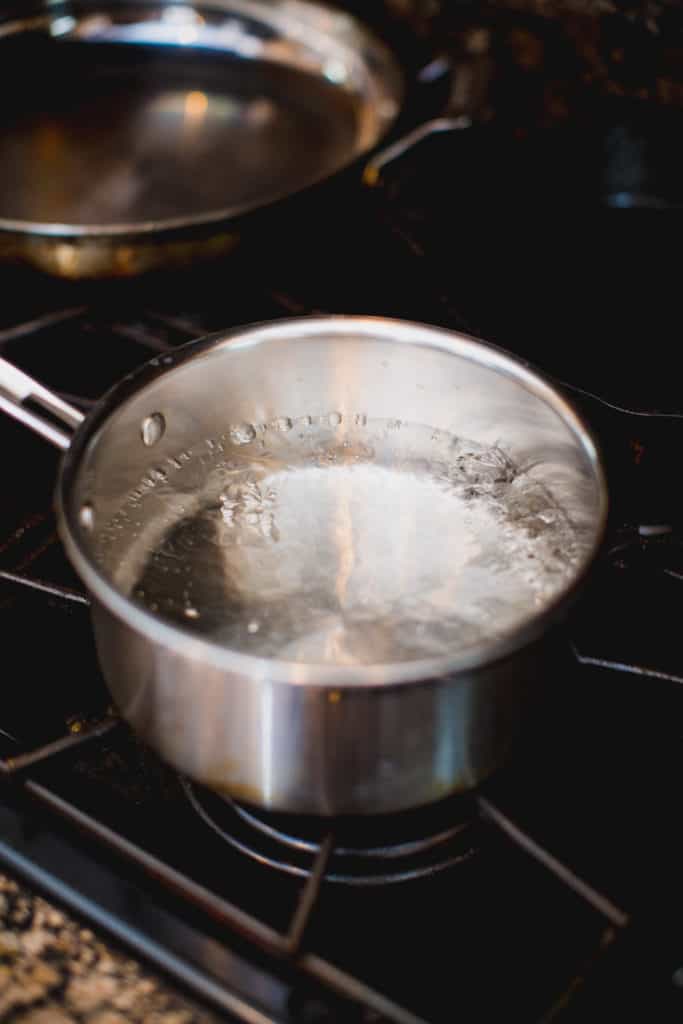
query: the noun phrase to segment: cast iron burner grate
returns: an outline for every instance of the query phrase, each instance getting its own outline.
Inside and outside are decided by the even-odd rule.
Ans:
[[[191,805],[206,825],[231,846],[260,864],[295,877],[310,878],[321,853],[328,843],[331,851],[325,877],[326,882],[358,886],[377,886],[421,879],[470,860],[478,850],[477,810],[470,798],[456,797],[425,808],[369,818],[338,818],[331,821],[315,817],[263,811],[214,794],[184,778],[180,781]]]

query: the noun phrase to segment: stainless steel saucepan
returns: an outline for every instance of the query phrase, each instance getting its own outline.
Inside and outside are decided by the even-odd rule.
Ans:
[[[0,84],[6,97],[0,135],[0,257],[19,260],[66,278],[125,276],[227,252],[235,245],[249,217],[330,177],[366,154],[386,135],[402,110],[405,90],[404,74],[393,53],[368,29],[350,15],[310,0],[197,0],[191,3],[121,0],[27,0],[20,5],[0,2]]]
[[[537,672],[537,644],[577,590],[599,546],[606,515],[606,487],[599,458],[587,429],[557,390],[515,358],[471,338],[424,325],[374,318],[322,317],[257,325],[198,341],[152,361],[121,382],[83,419],[81,414],[6,362],[0,360],[0,407],[65,451],[55,495],[59,530],[68,555],[89,591],[100,663],[123,717],[167,762],[205,785],[265,808],[323,815],[397,811],[475,787],[501,762],[524,711],[527,691]]]

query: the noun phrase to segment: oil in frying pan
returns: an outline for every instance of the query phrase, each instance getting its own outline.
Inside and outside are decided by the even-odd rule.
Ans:
[[[561,591],[585,551],[588,533],[545,487],[542,471],[516,466],[500,446],[485,447],[423,426],[333,413],[323,418],[278,419],[269,424],[233,426],[221,439],[205,442],[189,462],[196,471],[200,459],[202,486],[182,487],[182,473],[162,483],[174,511],[170,522],[150,540],[138,538],[136,555],[121,565],[117,581],[138,602],[160,616],[227,647],[256,655],[300,663],[350,665],[409,661],[451,653],[512,630]]]

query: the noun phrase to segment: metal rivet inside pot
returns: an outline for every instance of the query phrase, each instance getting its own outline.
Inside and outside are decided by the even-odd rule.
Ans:
[[[158,442],[164,434],[166,427],[166,423],[164,417],[161,413],[157,412],[147,417],[142,421],[141,428],[141,434],[143,443],[147,446],[152,446]]]
[[[90,502],[86,502],[81,506],[79,514],[79,520],[82,527],[86,530],[90,532],[94,527],[95,520],[94,509]]]

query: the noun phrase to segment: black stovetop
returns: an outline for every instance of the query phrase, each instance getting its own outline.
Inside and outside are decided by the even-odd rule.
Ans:
[[[0,861],[105,929],[214,1006],[243,1021],[413,1020],[528,1021],[615,1019],[628,1012],[641,1019],[680,1020],[683,953],[683,843],[677,825],[678,785],[683,767],[683,670],[679,638],[683,556],[678,468],[683,442],[683,401],[674,365],[678,278],[668,254],[678,225],[661,210],[616,209],[562,195],[520,196],[518,172],[499,189],[492,174],[477,175],[486,146],[499,155],[501,142],[474,134],[437,138],[390,170],[380,188],[370,193],[347,181],[323,202],[321,217],[249,240],[228,263],[136,283],[65,285],[4,268],[0,352],[84,408],[126,371],[159,352],[214,330],[259,320],[316,312],[367,313],[414,318],[466,330],[507,347],[562,382],[594,427],[605,452],[613,504],[607,542],[584,597],[554,639],[556,655],[538,707],[509,764],[471,801],[443,805],[409,822],[411,837],[473,816],[464,833],[432,857],[410,861],[420,878],[364,885],[335,882],[342,825],[321,847],[312,881],[265,866],[226,842],[196,813],[180,780],[110,717],[109,699],[94,656],[83,589],[59,547],[50,503],[57,455],[12,422],[0,422],[6,477],[0,512],[0,602],[4,668],[0,704],[0,738],[5,777],[0,793]],[[378,819],[372,826],[375,845],[401,828]],[[283,857],[282,848],[268,843],[258,851]]]

